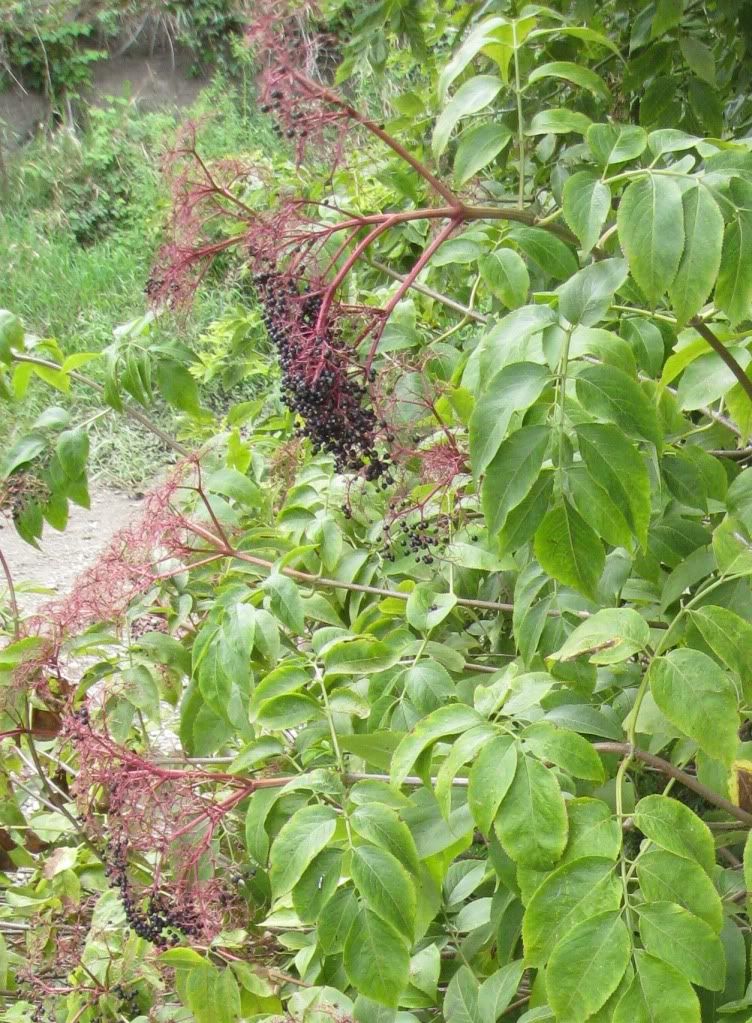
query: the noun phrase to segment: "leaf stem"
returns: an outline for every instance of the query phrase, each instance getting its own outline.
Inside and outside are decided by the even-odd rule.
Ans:
[[[516,21],[512,21],[512,38],[517,114],[517,136],[519,173],[518,196],[518,206],[521,210],[524,205],[525,181],[525,149],[522,95],[518,50]]]

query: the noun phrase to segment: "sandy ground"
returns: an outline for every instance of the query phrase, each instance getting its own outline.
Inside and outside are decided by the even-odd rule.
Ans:
[[[53,595],[62,595],[69,591],[76,577],[93,562],[115,533],[139,514],[143,500],[121,493],[93,488],[92,493],[92,505],[90,510],[71,505],[69,524],[63,532],[57,532],[46,525],[39,551],[34,549],[19,537],[11,523],[0,516],[0,547],[11,569],[20,606],[27,611]],[[5,589],[4,580],[0,577],[0,602],[3,602]]]

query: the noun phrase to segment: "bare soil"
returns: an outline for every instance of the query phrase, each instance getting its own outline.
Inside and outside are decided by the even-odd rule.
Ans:
[[[17,592],[18,601],[21,608],[28,611],[52,596],[63,595],[69,591],[78,575],[94,562],[116,532],[130,523],[139,513],[142,498],[101,488],[93,488],[91,496],[91,509],[85,509],[71,505],[69,522],[64,532],[58,532],[46,526],[39,550],[34,549],[19,537],[11,523],[0,517],[0,547],[9,565]],[[5,581],[0,577],[0,604],[5,596]]]

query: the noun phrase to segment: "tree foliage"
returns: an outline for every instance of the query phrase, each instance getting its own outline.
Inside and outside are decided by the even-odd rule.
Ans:
[[[97,386],[110,407],[144,421],[160,396],[183,416],[176,470],[69,595],[25,620],[10,589],[0,670],[4,684],[3,830],[7,877],[0,970],[14,1001],[2,1018],[25,1023],[40,1004],[55,1020],[345,1018],[364,1023],[547,1021],[746,1023],[752,1016],[748,965],[750,657],[752,638],[752,379],[747,375],[752,318],[752,154],[746,137],[745,11],[662,1],[646,4],[450,8],[394,3],[368,9],[395,48],[386,70],[407,67],[403,38],[426,55],[378,122],[316,75],[308,22],[265,10],[250,37],[266,58],[260,81],[261,107],[290,141],[290,159],[205,163],[193,130],[175,155],[172,229],[150,281],[156,310],[122,329],[91,378],[50,339],[33,338],[10,312],[0,318],[4,387],[21,399],[35,376],[50,387]],[[4,458],[5,491],[21,535],[36,543],[45,524],[63,529],[69,501],[86,504],[87,428],[53,406]],[[150,345],[150,322],[167,303],[181,305],[231,252],[247,275],[251,309],[217,324],[200,360],[178,342]],[[203,408],[201,383],[223,372],[254,378],[259,394],[216,419]],[[376,66],[369,18],[356,24],[339,78]]]

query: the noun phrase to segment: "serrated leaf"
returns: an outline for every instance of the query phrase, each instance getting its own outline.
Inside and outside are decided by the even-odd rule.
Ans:
[[[406,868],[416,875],[419,870],[419,860],[414,840],[406,824],[398,818],[395,812],[381,803],[368,803],[354,809],[350,819],[353,830],[364,839],[388,851]]]
[[[274,897],[279,898],[291,890],[297,883],[305,870],[316,856],[326,847],[334,834],[336,828],[337,814],[331,807],[320,805],[306,806],[299,810],[284,824],[271,848],[270,857],[270,880]]]
[[[398,788],[409,774],[418,757],[430,746],[438,740],[459,733],[485,723],[483,718],[470,707],[460,704],[441,707],[418,722],[413,731],[402,739],[394,753],[391,768],[391,784]]]
[[[707,754],[729,765],[735,758],[738,740],[737,733],[739,723],[736,692],[733,683],[715,661],[700,651],[688,649],[677,649],[652,661],[649,671],[650,688],[656,703],[664,715],[684,733],[695,740]],[[708,721],[713,721],[713,728],[708,728]]]
[[[478,75],[463,83],[442,111],[435,125],[432,141],[433,156],[438,159],[442,154],[457,123],[465,116],[476,113],[488,106],[498,94],[503,85],[499,78],[487,75]]]
[[[675,279],[669,289],[669,296],[680,328],[698,313],[712,291],[720,266],[724,227],[723,217],[717,203],[710,190],[699,184],[694,188],[687,189],[682,196],[685,241],[684,249]]]
[[[565,221],[578,238],[585,253],[589,253],[596,244],[611,209],[611,193],[609,187],[601,181],[598,175],[591,171],[580,171],[570,176],[564,184],[562,196],[562,207]]]
[[[599,124],[592,124],[588,130],[587,135],[587,143],[597,162],[606,169],[611,165],[635,160],[642,154],[647,146],[648,135],[643,129],[635,125]]]
[[[515,226],[508,233],[506,237],[517,244],[528,257],[541,269],[543,273],[561,281],[569,279],[578,269],[577,259],[567,244],[543,228],[520,226]]]
[[[701,1023],[700,1003],[694,990],[688,980],[674,967],[638,948],[634,953],[636,972],[628,990],[618,1002],[613,1015],[613,1023],[662,1023],[669,1019],[674,1023]]]
[[[479,1008],[479,984],[471,970],[465,965],[461,965],[454,974],[447,988],[443,1004],[443,1017],[447,1023],[485,1023]]]
[[[558,650],[548,656],[549,660],[566,661],[587,654],[592,664],[613,664],[628,659],[646,647],[650,641],[650,630],[646,620],[633,608],[603,608],[577,627]]]
[[[752,309],[752,213],[745,210],[738,213],[725,228],[720,266],[715,293],[715,305],[727,315],[733,326],[748,318]]]
[[[563,853],[568,836],[568,819],[561,791],[554,775],[535,758],[528,756],[519,756],[513,780],[494,822],[494,828],[507,854],[516,862],[522,862],[541,869],[549,869]]]
[[[353,881],[361,897],[371,911],[391,925],[411,942],[414,936],[417,899],[414,883],[401,863],[388,851],[378,846],[362,845],[355,848],[352,855],[351,870]]]
[[[611,421],[629,435],[645,438],[660,448],[662,441],[662,435],[655,406],[637,382],[623,371],[612,366],[594,365],[584,369],[576,376],[576,393],[581,404],[591,415]]]
[[[498,123],[490,123],[475,126],[464,132],[459,141],[454,161],[454,175],[458,185],[463,185],[496,158],[509,142],[512,137],[512,132],[506,125]]]
[[[521,734],[525,747],[531,750],[543,761],[552,763],[573,777],[596,782],[605,781],[603,766],[597,753],[586,739],[575,732],[559,727],[548,721],[538,721],[528,726]]]
[[[535,554],[541,566],[550,576],[588,596],[593,596],[605,564],[605,552],[598,536],[570,504],[565,502],[548,512],[535,534],[534,545]]]
[[[328,645],[322,658],[328,675],[366,675],[385,670],[397,663],[401,655],[401,648],[393,646],[369,636],[347,638]]]
[[[601,260],[579,271],[558,289],[560,313],[573,325],[593,326],[606,316],[615,292],[626,281],[628,274],[626,262],[618,258]]]
[[[558,941],[580,922],[598,914],[619,909],[622,895],[621,884],[611,860],[591,856],[565,864],[547,875],[528,903],[523,922],[523,939],[527,964],[534,967],[543,967]]]
[[[576,133],[584,136],[592,123],[591,119],[584,114],[567,108],[553,108],[541,111],[534,115],[526,134],[530,135],[549,134],[561,134]]]
[[[350,982],[358,992],[385,1006],[396,1007],[402,992],[408,981],[410,960],[408,947],[398,931],[367,908],[361,908],[352,925],[344,945],[344,969]]]
[[[580,1023],[603,1005],[620,983],[628,964],[632,947],[629,932],[619,912],[605,912],[582,921],[560,939],[552,951],[546,973],[547,988],[549,1003],[556,1013],[557,1023]]]
[[[499,808],[511,785],[516,772],[518,747],[511,736],[498,736],[485,745],[478,755],[470,771],[468,787],[468,803],[478,828],[486,835],[490,835],[493,823]]]
[[[530,280],[527,268],[521,257],[513,249],[505,248],[482,258],[479,264],[481,276],[492,294],[496,297],[509,309],[515,309],[525,304],[530,287]]]
[[[684,248],[684,214],[681,189],[675,179],[657,175],[649,175],[631,183],[622,197],[617,215],[620,242],[627,258],[631,273],[653,307],[675,280]]]
[[[707,923],[715,933],[720,933],[724,918],[723,905],[714,885],[698,863],[666,850],[650,848],[642,852],[637,862],[637,874],[643,896],[647,902],[671,902],[680,905]]]
[[[295,633],[300,634],[305,630],[305,621],[303,605],[297,586],[292,579],[276,571],[268,577],[260,586],[268,594],[271,611],[286,626]]]
[[[709,925],[678,905],[668,902],[645,903],[638,908],[640,934],[646,951],[674,967],[693,983],[714,991],[722,990],[725,978],[725,960],[721,941]]]
[[[529,85],[537,81],[552,78],[563,80],[576,84],[584,88],[603,99],[607,100],[611,97],[609,90],[602,78],[595,72],[589,68],[567,61],[553,61],[534,67],[527,79]]]
[[[637,448],[614,425],[584,424],[576,428],[580,452],[589,472],[623,512],[639,542],[645,545],[650,515],[650,484],[646,463]]]
[[[78,427],[73,429],[63,431],[59,436],[56,445],[56,452],[61,465],[66,475],[71,479],[77,479],[84,473],[89,452],[89,438],[85,429]]]
[[[479,398],[469,422],[470,455],[474,473],[480,477],[496,454],[505,436],[514,412],[526,409],[535,402],[542,392],[549,378],[549,373],[546,367],[530,362],[518,362],[505,367],[492,377],[488,385]],[[518,259],[519,257],[507,250]]]
[[[419,584],[411,593],[408,599],[405,610],[408,623],[414,628],[421,631],[430,631],[442,622],[451,612],[457,603],[457,596],[452,593],[438,593],[431,584]]]
[[[492,974],[481,984],[478,996],[478,1006],[483,1023],[495,1023],[509,1006],[519,987],[525,965],[524,960],[518,960],[507,964]]]
[[[523,426],[500,445],[495,455],[488,465],[481,490],[481,502],[489,532],[492,536],[501,530],[510,511],[520,503],[531,489],[540,472],[550,440],[550,430],[543,426]]]
[[[634,818],[635,826],[648,838],[657,845],[680,856],[688,857],[699,863],[708,875],[712,874],[715,861],[715,846],[711,832],[705,823],[686,806],[675,799],[660,795],[650,795],[640,800],[635,809]]]
[[[692,620],[712,650],[729,668],[740,676],[746,701],[752,699],[752,687],[749,678],[752,661],[752,625],[729,609],[711,605],[705,605],[690,612]]]

